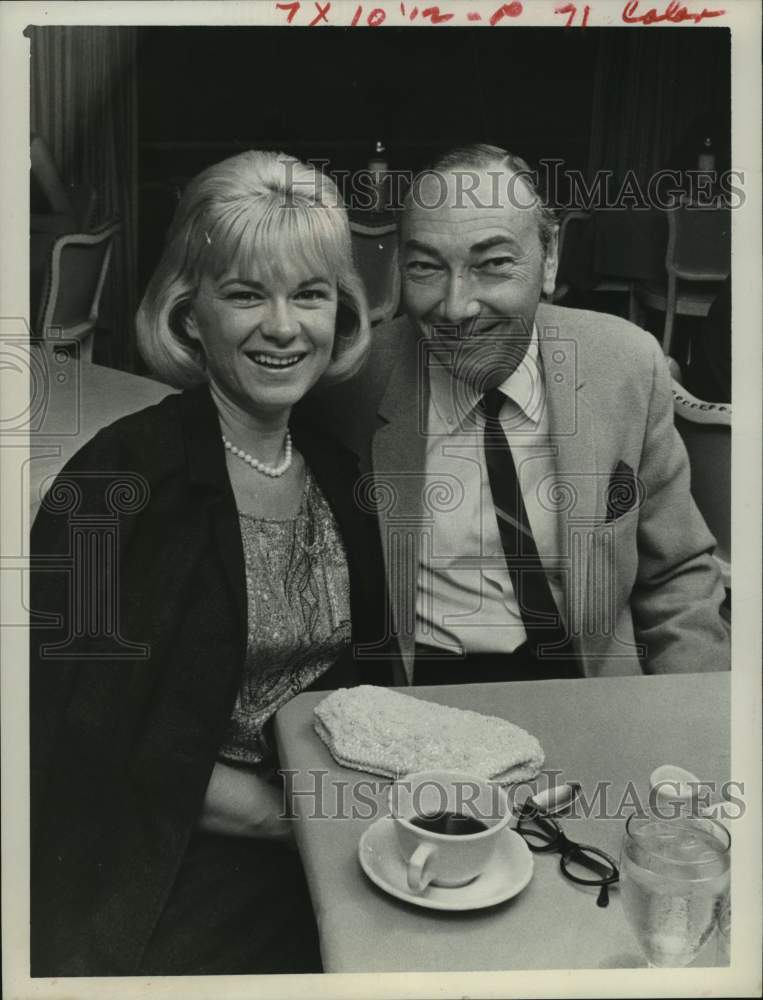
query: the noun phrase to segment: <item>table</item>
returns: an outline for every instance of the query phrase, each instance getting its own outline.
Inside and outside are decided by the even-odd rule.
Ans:
[[[520,895],[492,909],[458,913],[427,911],[391,898],[365,878],[357,857],[358,840],[372,819],[307,818],[313,798],[294,794],[295,830],[316,914],[325,972],[465,971],[574,968],[581,969],[644,967],[645,962],[625,920],[616,888],[608,909],[597,908],[594,891],[571,884],[558,871],[558,855],[536,856],[534,878]],[[592,800],[597,782],[609,783],[601,801],[610,818],[582,817],[561,820],[565,832],[574,839],[594,844],[618,858],[625,818],[633,809],[635,794],[646,804],[651,770],[667,762],[688,768],[703,781],[723,782],[729,779],[729,673],[717,673],[409,688],[406,694],[506,718],[537,736],[546,752],[545,771],[563,771],[562,780],[580,780],[587,800]],[[369,775],[339,767],[312,728],[312,710],[326,692],[307,692],[296,697],[278,712],[275,727],[281,767],[295,771],[289,780],[294,791],[323,788],[323,812],[330,815],[335,781],[349,782],[344,801],[352,803],[351,788]],[[694,964],[714,964],[715,950],[707,946]],[[380,804],[388,782],[378,777]],[[321,786],[310,771],[325,771]],[[620,800],[630,790],[630,805]]]
[[[46,344],[32,347],[29,355],[30,391],[30,433],[29,494],[31,511],[35,514],[42,496],[66,461],[100,429],[118,418],[158,402],[174,390],[159,382],[114,369],[79,361],[68,353]]]

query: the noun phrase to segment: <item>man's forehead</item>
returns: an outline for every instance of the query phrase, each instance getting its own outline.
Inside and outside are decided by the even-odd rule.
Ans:
[[[521,175],[497,164],[496,167],[480,169],[467,167],[422,175],[413,187],[405,213],[403,230],[407,236],[414,236],[418,232],[437,232],[457,227],[464,235],[468,232],[475,234],[488,228],[494,233],[520,234],[536,227],[537,198]]]
[[[419,176],[415,182],[411,193],[410,207],[429,209],[446,208],[463,211],[476,206],[487,208],[533,208],[538,199],[522,174],[500,164],[480,168],[467,166],[450,168],[443,171],[428,171]]]
[[[501,239],[524,243],[537,235],[536,211],[524,207],[471,205],[459,207],[442,206],[428,207],[411,205],[404,214],[402,230],[403,241],[417,240],[426,243],[439,237],[457,240],[460,245],[482,244],[487,241],[496,243]]]

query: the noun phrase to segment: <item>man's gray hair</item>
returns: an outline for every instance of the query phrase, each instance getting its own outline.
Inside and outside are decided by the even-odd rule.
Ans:
[[[440,156],[427,168],[419,172],[413,181],[405,200],[405,208],[409,206],[418,182],[429,174],[453,173],[459,170],[487,170],[491,168],[505,169],[516,175],[520,176],[531,193],[534,209],[537,214],[539,236],[544,255],[547,253],[557,227],[557,219],[554,210],[548,206],[544,194],[540,191],[536,175],[525,160],[500,147],[488,144],[478,143],[453,148]]]

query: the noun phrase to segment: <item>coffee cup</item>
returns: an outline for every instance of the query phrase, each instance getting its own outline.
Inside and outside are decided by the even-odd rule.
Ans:
[[[456,887],[468,884],[482,873],[490,860],[495,848],[498,836],[506,827],[511,817],[505,790],[499,785],[468,773],[443,770],[432,770],[408,775],[394,783],[389,790],[389,803],[395,826],[399,848],[407,867],[407,883],[411,892],[422,893],[429,884],[444,887]]]

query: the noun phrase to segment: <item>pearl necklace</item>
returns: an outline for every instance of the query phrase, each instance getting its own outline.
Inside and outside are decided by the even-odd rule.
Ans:
[[[257,471],[272,478],[281,477],[290,467],[292,463],[292,441],[290,433],[287,428],[284,442],[285,456],[282,462],[276,466],[267,465],[256,458],[233,445],[223,433],[222,438],[225,448]]]

